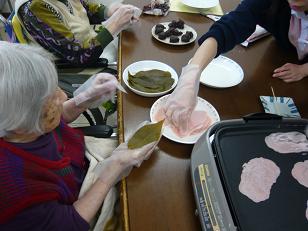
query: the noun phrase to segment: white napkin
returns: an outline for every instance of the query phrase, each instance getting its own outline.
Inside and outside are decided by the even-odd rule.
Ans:
[[[242,46],[247,47],[250,43],[255,41],[270,34],[269,32],[262,27],[258,25],[257,24],[255,32],[250,35],[245,41],[241,43]]]
[[[255,30],[245,41],[241,43],[242,46],[247,47],[250,43],[255,41],[270,34],[268,31],[267,31],[262,27],[258,25],[257,25]],[[201,14],[209,18],[214,21],[217,21],[222,17],[220,16],[208,14]]]

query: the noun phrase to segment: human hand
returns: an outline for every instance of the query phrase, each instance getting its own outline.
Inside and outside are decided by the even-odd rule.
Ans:
[[[131,171],[134,166],[139,167],[144,160],[148,159],[151,154],[155,148],[158,142],[153,142],[142,147],[137,149],[130,149],[127,147],[127,143],[123,143],[116,148],[113,152],[112,155],[103,161],[100,162],[94,170],[94,171],[101,181],[110,186],[114,185],[123,178],[127,177]]]
[[[103,23],[104,25],[114,37],[118,35],[121,31],[125,29],[130,25],[138,21],[141,11],[140,9],[132,5],[128,5],[121,4],[113,13],[110,17],[109,19],[108,19]]]
[[[75,91],[73,92],[74,96],[73,100],[75,101],[76,106],[81,106],[85,108],[93,107],[92,108],[99,106],[101,103],[113,98],[115,91],[119,84],[115,76],[112,75],[108,73],[100,73],[95,75],[94,75],[90,78]]]
[[[179,131],[179,135],[184,136],[188,133],[188,126],[189,120],[197,102],[197,98],[199,86],[199,80],[201,72],[199,65],[189,64],[182,68],[182,72],[178,82],[177,86],[174,91],[170,94],[165,103],[163,107],[163,112],[168,123],[171,123],[171,125],[176,127]]]
[[[114,2],[116,3],[111,3],[107,8],[107,13],[106,15],[108,18],[111,17],[112,14],[123,5],[121,2]]]
[[[282,66],[274,70],[273,77],[276,77],[288,83],[298,81],[302,79],[307,76],[307,73],[305,71],[304,65],[300,65],[289,63],[287,63]]]

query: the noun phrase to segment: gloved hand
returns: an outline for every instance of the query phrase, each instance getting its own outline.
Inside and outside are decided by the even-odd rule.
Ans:
[[[151,154],[155,148],[158,142],[153,142],[140,148],[136,149],[128,149],[127,143],[123,143],[116,148],[113,152],[112,155],[103,161],[99,162],[99,163],[94,170],[95,173],[99,178],[103,182],[110,187],[114,185],[123,178],[128,176],[134,166],[139,167],[143,161],[147,159]]]
[[[101,73],[94,75],[91,77],[83,84],[73,93],[76,106],[81,106],[87,108],[93,108],[97,107],[104,102],[108,100],[113,98],[115,91],[119,84],[115,76],[112,75],[108,73]]]
[[[107,18],[111,17],[114,12],[122,6],[124,5],[120,2],[115,2],[113,3],[112,3],[108,6],[106,8],[105,18]]]
[[[131,171],[133,167],[139,167],[143,161],[148,159],[154,150],[159,141],[159,140],[156,141],[143,146],[144,147],[133,149],[128,149],[127,143],[130,139],[129,137],[126,142],[121,144],[112,152],[111,156],[104,160],[99,163],[94,170],[95,174],[98,176],[101,181],[110,186],[114,185],[123,178],[128,176]],[[146,121],[138,125],[136,130],[131,136],[142,127],[150,122]]]
[[[116,37],[121,31],[125,29],[133,23],[139,20],[140,13],[140,9],[134,6],[130,5],[125,5],[121,4],[113,13],[110,17],[110,18],[106,20],[103,24],[113,36],[114,37]]]
[[[177,86],[174,91],[170,94],[165,103],[162,110],[168,123],[176,127],[182,137],[186,136],[188,133],[188,126],[189,120],[197,102],[197,98],[199,86],[199,80],[201,72],[199,66],[193,64],[189,64],[182,68],[182,72],[178,82]]]

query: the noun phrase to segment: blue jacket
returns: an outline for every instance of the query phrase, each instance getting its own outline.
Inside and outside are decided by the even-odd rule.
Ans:
[[[218,47],[217,56],[230,50],[236,45],[246,40],[254,31],[257,24],[263,27],[275,37],[279,45],[286,49],[291,49],[296,50],[294,46],[290,42],[288,36],[289,27],[291,14],[291,10],[287,1],[288,0],[243,0],[235,10],[225,15],[218,21],[214,23],[207,33],[200,38],[198,42],[200,46],[206,38],[213,37],[218,41]],[[273,5],[277,2],[277,8],[273,11]]]

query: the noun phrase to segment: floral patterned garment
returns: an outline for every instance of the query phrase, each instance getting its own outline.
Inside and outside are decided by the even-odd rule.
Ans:
[[[83,64],[96,62],[103,50],[114,38],[106,28],[104,28],[93,38],[86,41],[81,41],[77,40],[72,32],[64,25],[62,17],[52,6],[40,0],[31,0],[22,5],[18,11],[19,17],[22,21],[28,32],[40,45],[60,59],[69,61],[74,64]],[[105,7],[102,5],[88,3],[83,0],[80,0],[83,6],[86,10],[91,24],[97,24],[104,20],[104,15]],[[61,0],[65,5],[70,13],[73,14],[73,10],[68,0]]]

